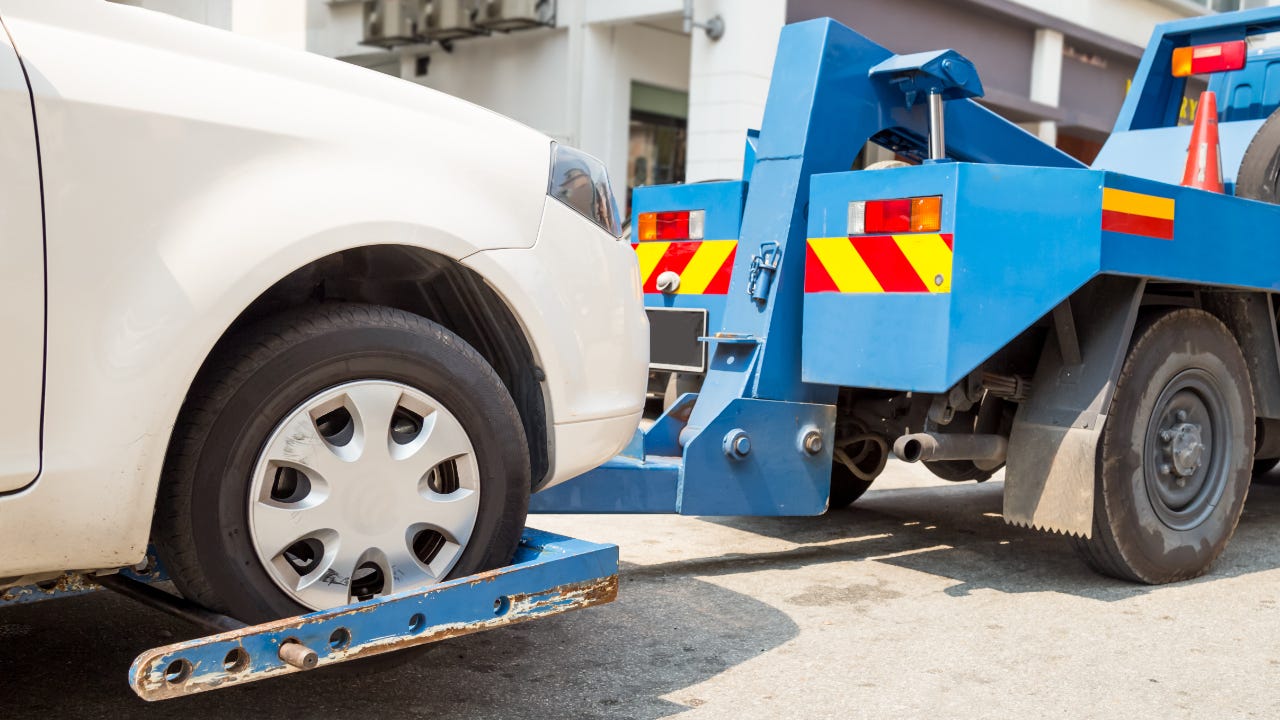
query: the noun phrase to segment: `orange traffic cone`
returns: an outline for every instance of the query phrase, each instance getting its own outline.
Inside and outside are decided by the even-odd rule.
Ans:
[[[1192,131],[1186,166],[1181,185],[1220,193],[1224,192],[1220,156],[1216,96],[1212,91],[1206,91],[1201,94]]]

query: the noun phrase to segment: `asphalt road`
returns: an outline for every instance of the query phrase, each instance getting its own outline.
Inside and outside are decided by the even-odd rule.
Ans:
[[[409,665],[389,670],[324,670],[159,704],[139,702],[125,686],[125,669],[138,651],[194,634],[187,626],[107,593],[0,611],[0,716],[7,718],[595,718],[1008,718],[1275,718],[1280,712],[1280,553],[1280,485],[1254,485],[1236,538],[1209,577],[1173,586],[1141,587],[1096,577],[1078,563],[1064,539],[1006,526],[1000,518],[1000,482],[946,486],[911,468],[895,465],[854,508],[818,518],[539,517],[537,527],[620,544],[624,565],[620,599],[613,605],[447,642]]]

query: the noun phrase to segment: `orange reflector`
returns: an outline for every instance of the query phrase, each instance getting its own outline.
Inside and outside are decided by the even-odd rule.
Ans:
[[[638,240],[643,241],[652,241],[657,239],[657,213],[643,213],[639,214]]]
[[[912,198],[911,217],[911,232],[938,232],[941,228],[941,197],[937,196]]]
[[[1173,77],[1186,77],[1198,74],[1208,74],[1238,70],[1245,68],[1246,60],[1247,46],[1244,40],[1212,44],[1178,48],[1173,51],[1172,70]]]

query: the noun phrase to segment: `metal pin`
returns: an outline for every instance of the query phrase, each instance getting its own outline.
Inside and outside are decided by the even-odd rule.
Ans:
[[[287,664],[301,670],[309,670],[317,667],[318,659],[316,652],[308,648],[299,642],[290,640],[281,644],[278,655],[281,660]]]

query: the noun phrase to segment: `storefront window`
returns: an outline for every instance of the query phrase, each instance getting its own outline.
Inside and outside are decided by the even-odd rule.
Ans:
[[[627,177],[626,212],[630,218],[631,195],[633,188],[641,186],[684,182],[687,145],[687,119],[688,95],[684,92],[632,83]]]

